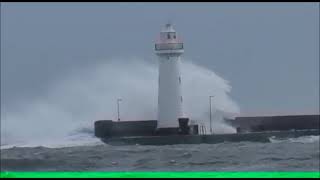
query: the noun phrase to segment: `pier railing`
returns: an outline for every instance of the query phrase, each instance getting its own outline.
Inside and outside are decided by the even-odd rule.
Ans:
[[[200,125],[200,127],[199,134],[202,135],[206,134],[206,127],[204,125]]]

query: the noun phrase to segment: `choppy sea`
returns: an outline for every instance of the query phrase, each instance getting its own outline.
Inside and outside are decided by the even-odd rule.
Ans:
[[[40,144],[27,144],[5,145],[1,145],[1,171],[319,171],[320,167],[320,159],[319,136],[303,136],[305,137],[282,139],[269,139],[272,141],[267,143],[249,142],[242,142],[234,143],[228,142],[217,144],[202,144],[194,145],[184,144],[176,145],[154,146],[131,145],[129,146],[114,146],[102,143],[97,138],[91,137],[73,137],[67,143],[49,142]]]

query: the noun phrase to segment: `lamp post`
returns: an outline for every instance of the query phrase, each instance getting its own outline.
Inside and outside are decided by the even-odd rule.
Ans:
[[[211,102],[211,98],[215,97],[213,96],[209,96],[210,112],[210,133],[213,134],[212,127],[212,113]]]
[[[118,121],[120,121],[120,115],[119,106],[119,102],[123,99],[119,98],[117,100],[117,107],[118,117]]]

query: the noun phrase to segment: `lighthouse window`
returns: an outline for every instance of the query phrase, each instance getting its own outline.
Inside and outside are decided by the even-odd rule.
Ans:
[[[181,84],[181,77],[179,77],[179,84]]]
[[[180,96],[181,100],[182,103],[183,101],[183,100],[182,96]]]
[[[169,40],[170,38],[170,34],[168,32],[167,37]]]

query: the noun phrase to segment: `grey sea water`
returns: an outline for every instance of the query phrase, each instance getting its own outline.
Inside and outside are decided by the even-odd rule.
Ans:
[[[50,148],[41,146],[35,147],[14,147],[1,149],[1,171],[319,171],[320,163],[319,136],[308,136],[292,139],[277,140],[275,139],[268,143],[245,142],[233,143],[207,144],[189,145],[185,144],[179,145],[153,146],[142,146],[138,145],[130,146],[113,146],[105,144],[92,145],[68,147]]]

